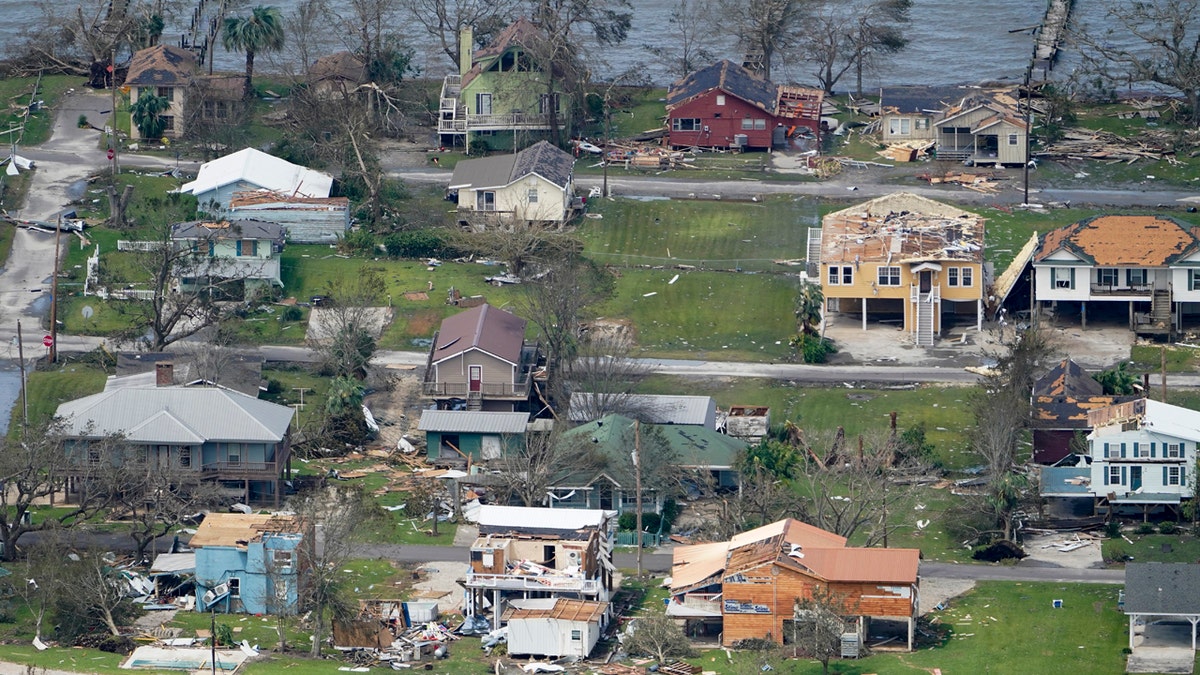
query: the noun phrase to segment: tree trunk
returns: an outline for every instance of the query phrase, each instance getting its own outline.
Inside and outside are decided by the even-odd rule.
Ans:
[[[313,617],[313,622],[312,645],[310,655],[311,658],[319,658],[321,651],[321,644],[323,637],[323,607],[314,608]]]
[[[134,189],[133,185],[126,185],[120,195],[117,195],[115,185],[110,185],[107,189],[107,195],[109,200],[110,212],[110,222],[114,228],[123,228],[127,226],[126,217],[127,210]]]
[[[252,79],[254,67],[255,53],[253,49],[247,49],[246,56],[246,68],[244,92],[244,98],[247,100],[252,99],[254,91],[252,83]]]

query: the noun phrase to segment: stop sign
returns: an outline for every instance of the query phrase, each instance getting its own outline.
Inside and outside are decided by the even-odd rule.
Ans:
[[[107,152],[107,159],[109,160],[113,160],[115,155],[114,150],[110,148]]]
[[[48,348],[52,346],[54,341],[52,335],[45,335],[42,341],[44,346]]]

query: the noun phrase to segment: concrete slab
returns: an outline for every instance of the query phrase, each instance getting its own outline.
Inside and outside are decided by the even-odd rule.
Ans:
[[[1195,653],[1190,648],[1168,647],[1136,647],[1128,658],[1126,673],[1150,673],[1174,675],[1188,675],[1193,672]]]

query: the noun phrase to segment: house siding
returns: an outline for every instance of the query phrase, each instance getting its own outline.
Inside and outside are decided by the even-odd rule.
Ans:
[[[184,131],[184,121],[186,88],[178,86],[165,86],[161,87],[157,85],[146,86],[130,85],[130,105],[136,103],[145,91],[149,95],[157,95],[159,88],[171,90],[170,102],[168,108],[160,115],[172,117],[172,128],[165,131],[164,135],[169,138],[175,139],[183,137]],[[130,118],[131,128],[137,128],[132,123],[132,117]],[[159,139],[148,139],[154,141]]]
[[[896,263],[889,266],[900,267],[900,286],[883,286],[878,284],[879,269],[890,265],[872,262],[856,264],[852,261],[822,262],[821,269],[821,283],[824,296],[830,298],[860,300],[850,308],[842,307],[842,313],[861,312],[862,302],[867,302],[868,311],[880,308],[880,301],[899,301],[903,304],[904,330],[912,332],[915,328],[916,317],[911,295],[913,286],[919,283],[919,273],[912,273],[912,263]],[[938,261],[943,270],[932,272],[932,285],[938,288],[942,301],[977,301],[983,297],[982,265],[976,262],[956,261]],[[852,284],[830,284],[830,267],[841,268],[847,266],[855,267]],[[971,269],[972,286],[950,286],[948,269],[952,267],[959,269],[959,280],[963,278],[961,269]],[[934,314],[934,332],[941,332],[941,311]]]
[[[458,208],[462,211],[476,211],[478,193],[491,192],[495,193],[495,214],[504,219],[512,219],[532,221],[562,221],[566,219],[569,207],[569,195],[573,194],[573,185],[569,182],[565,189],[539,176],[531,175],[522,178],[511,184],[502,187],[458,190]],[[537,203],[530,203],[529,195],[535,189],[537,193]]]
[[[1093,460],[1091,468],[1092,491],[1099,496],[1114,493],[1119,496],[1140,489],[1146,493],[1160,493],[1178,495],[1182,500],[1194,496],[1196,441],[1140,430],[1121,431],[1115,428],[1095,431],[1090,438],[1090,447]],[[1163,457],[1168,444],[1183,444],[1182,458]],[[1178,468],[1181,472],[1181,485],[1168,484],[1169,468]],[[1141,485],[1133,485],[1132,467],[1141,467]],[[1110,480],[1109,467],[1118,467],[1121,475],[1117,481]],[[1135,443],[1140,454],[1146,452],[1148,445],[1151,457],[1135,456]],[[1111,458],[1106,456],[1106,449],[1116,453],[1119,457]]]
[[[515,379],[515,366],[478,349],[471,349],[435,365],[436,371],[436,379],[437,383],[464,385],[468,383],[469,377],[469,367],[473,365],[482,366],[482,383],[485,387],[490,384],[501,384],[512,385]]]
[[[229,596],[216,602],[210,607],[201,607],[202,603],[197,603],[197,612],[214,610],[229,613],[270,614],[295,614],[298,604],[298,549],[302,539],[298,534],[263,535],[261,541],[250,541],[245,548],[226,546],[203,546],[196,551],[196,575],[197,597],[202,598],[205,592],[236,577],[240,584],[240,597]],[[271,561],[275,550],[291,552],[291,567],[276,567]],[[276,589],[281,591],[279,599],[275,597]]]
[[[902,114],[889,113],[881,115],[881,137],[884,143],[891,143],[915,140],[934,140],[937,136],[933,116],[912,113]],[[908,133],[902,132],[907,124]]]
[[[287,241],[300,244],[325,243],[335,243],[348,231],[350,223],[349,209],[344,206],[332,206],[320,209],[296,208],[283,204],[275,207],[269,205],[229,208],[228,212],[234,217],[252,218],[277,223],[284,228]]]
[[[731,147],[735,135],[747,135],[747,148],[764,149],[771,147],[773,130],[780,123],[777,117],[731,94],[718,90],[714,90],[696,97],[668,111],[667,124],[669,145],[677,147]],[[701,119],[701,129],[697,131],[672,131],[674,119]],[[742,119],[764,120],[765,129],[742,129]],[[717,96],[724,96],[725,105],[717,105]]]

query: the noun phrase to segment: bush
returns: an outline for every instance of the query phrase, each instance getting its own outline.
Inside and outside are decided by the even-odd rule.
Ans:
[[[1165,521],[1159,525],[1158,531],[1162,534],[1167,535],[1172,535],[1176,534],[1181,530],[1178,524],[1172,521]]]
[[[281,321],[290,322],[300,321],[303,317],[303,311],[298,307],[293,305],[285,308],[282,312],[280,316]]]
[[[91,125],[86,114],[80,114],[77,120],[77,128],[87,128]]]
[[[663,533],[669,532],[669,523],[663,523],[663,517],[656,513],[650,512],[643,512],[642,519],[642,527],[644,532],[654,533],[658,532],[660,525],[663,525]],[[619,519],[619,529],[626,531],[634,531],[636,528],[636,513],[622,513]]]
[[[341,243],[342,247],[346,252],[367,255],[373,255],[376,249],[376,243],[374,234],[365,228],[360,228],[346,233]]]
[[[1105,562],[1110,563],[1119,563],[1124,562],[1129,558],[1127,549],[1124,544],[1114,544],[1109,545],[1107,548],[1107,552],[1105,555]]]
[[[491,152],[492,148],[487,140],[478,138],[470,141],[468,148],[470,155],[485,156]]]
[[[1104,528],[1105,535],[1109,538],[1119,538],[1121,535],[1121,523],[1116,520],[1111,520],[1105,523]]]
[[[443,231],[425,229],[399,232],[388,235],[383,242],[386,251],[389,257],[398,258],[421,258],[445,256],[456,253],[445,239]]]
[[[1135,532],[1140,535],[1146,535],[1155,533],[1156,529],[1153,524],[1147,523],[1142,523],[1137,526]]]
[[[801,358],[802,362],[811,364],[824,363],[828,355],[836,352],[836,348],[831,340],[807,334],[801,334],[793,337],[791,341],[793,352]]]

